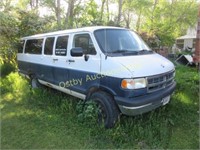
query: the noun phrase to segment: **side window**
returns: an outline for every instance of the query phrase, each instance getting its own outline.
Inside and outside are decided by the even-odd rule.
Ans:
[[[64,56],[66,56],[67,52],[68,38],[68,36],[61,36],[57,38],[56,46],[55,51],[55,55]]]
[[[23,53],[23,49],[25,41],[24,40],[20,40],[22,41],[19,41],[18,46],[17,44],[18,53]]]
[[[42,49],[43,39],[30,39],[32,40],[27,40],[26,43],[25,49],[25,53],[36,54],[41,54],[42,53]]]
[[[79,47],[83,48],[84,54],[96,55],[96,51],[91,38],[89,34],[79,34],[74,36],[73,47]]]
[[[48,37],[47,39],[46,37],[44,49],[44,54],[47,55],[52,55],[53,53],[54,39],[56,38],[52,37]]]

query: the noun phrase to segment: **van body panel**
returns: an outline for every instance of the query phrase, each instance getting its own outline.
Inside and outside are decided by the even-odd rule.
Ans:
[[[131,71],[126,67],[123,65],[123,60],[124,60],[126,60],[122,57],[106,57],[108,58],[102,56],[103,61],[102,59],[101,70],[101,74],[104,74],[102,75],[113,77],[122,79],[123,78],[129,78],[133,77],[133,75]],[[129,63],[126,63],[130,65],[130,61]],[[129,61],[131,60],[130,58]],[[120,59],[124,59],[122,60]]]
[[[101,78],[97,77],[97,73],[93,72],[92,72],[77,70],[70,68],[64,68],[46,65],[34,63],[31,63],[22,61],[18,61],[18,65],[20,69],[19,72],[24,74],[27,75],[34,75],[39,79],[43,81],[45,81],[61,87],[62,88],[71,89],[69,90],[75,91],[81,93],[86,93],[86,91],[90,88],[94,86],[98,86],[99,88],[100,83],[100,79]]]
[[[113,76],[121,78],[134,78],[151,76],[153,75],[160,74],[174,70],[174,66],[170,61],[163,57],[158,54],[150,54],[146,55],[140,55],[126,56],[112,57],[108,57],[108,59],[103,62],[102,67],[102,72],[115,72],[111,75]],[[107,65],[107,64],[111,64],[112,65]]]
[[[116,96],[114,97],[122,113],[132,116],[144,113],[154,109],[163,105],[167,104],[169,101],[166,103],[163,102],[163,99],[171,95],[175,89],[176,85],[176,83],[173,83],[169,88],[165,89],[162,90],[154,93],[148,94],[142,96],[131,98],[125,98]]]

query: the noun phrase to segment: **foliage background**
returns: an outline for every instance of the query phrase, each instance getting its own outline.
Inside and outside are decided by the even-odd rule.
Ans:
[[[175,38],[186,33],[186,31],[189,26],[193,27],[197,22],[198,0],[1,0],[0,3],[0,65],[7,63],[15,67],[16,54],[18,47],[20,37],[26,36],[34,34],[48,32],[57,30],[74,28],[88,26],[102,25],[119,26],[129,28],[138,32],[150,46],[170,46],[175,42]]]

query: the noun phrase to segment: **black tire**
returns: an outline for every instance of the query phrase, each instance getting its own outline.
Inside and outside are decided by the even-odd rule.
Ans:
[[[108,94],[104,92],[100,91],[101,92],[97,92],[93,93],[90,99],[95,102],[97,103],[98,111],[98,122],[101,126],[103,122],[105,127],[106,128],[112,128],[114,126],[118,119],[119,115],[119,110],[112,97]]]
[[[31,88],[35,89],[36,88],[40,88],[41,86],[41,85],[36,77],[31,77],[31,81],[30,82]]]

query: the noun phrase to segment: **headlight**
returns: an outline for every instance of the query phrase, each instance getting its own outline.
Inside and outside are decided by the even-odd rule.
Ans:
[[[147,83],[145,78],[138,78],[136,79],[123,79],[121,82],[121,87],[124,89],[136,89],[145,88]]]

